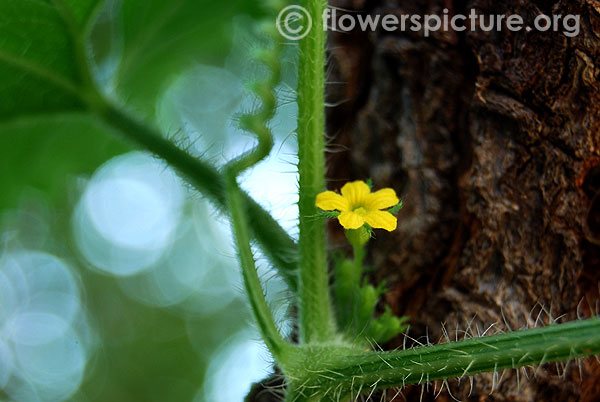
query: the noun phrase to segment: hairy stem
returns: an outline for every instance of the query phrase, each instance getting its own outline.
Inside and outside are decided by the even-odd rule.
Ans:
[[[299,311],[300,337],[302,343],[323,342],[331,339],[334,329],[328,283],[325,226],[323,218],[317,217],[318,210],[315,205],[316,195],[325,189],[324,172],[324,128],[325,34],[323,27],[322,15],[327,5],[325,0],[305,0],[304,5],[312,18],[313,24],[312,30],[300,43],[300,52],[298,94],[299,199],[300,224],[299,229],[299,268],[300,276],[299,293],[300,307]]]
[[[263,339],[276,361],[281,362],[287,343],[281,335],[276,325],[266,299],[256,267],[250,244],[249,225],[246,218],[248,214],[245,209],[246,205],[237,184],[235,170],[226,173],[227,191],[227,199],[232,225],[232,229],[241,266],[244,284],[252,310]]]
[[[299,400],[310,400],[336,390],[343,395],[356,395],[366,391],[461,377],[486,372],[495,372],[499,370],[531,366],[588,356],[600,353],[600,318],[552,325],[542,328],[524,330],[491,336],[391,352],[348,353],[345,349],[338,353],[334,350],[310,350],[302,364],[305,375],[297,380],[296,384],[304,384],[304,395],[308,398]]]
[[[192,185],[222,211],[226,212],[226,201],[225,181],[221,173],[210,164],[185,152],[163,137],[158,132],[107,102],[97,102],[97,112],[110,127],[117,130],[121,135],[138,146],[156,155],[164,160],[181,174]],[[247,206],[249,224],[252,230],[252,236],[256,239],[268,258],[286,281],[291,290],[295,292],[298,286],[297,274],[296,270],[297,254],[296,244],[279,224],[273,219],[271,215],[246,194],[242,193],[241,198]]]
[[[281,68],[279,58],[281,54],[282,44],[276,41],[271,48],[263,50],[257,57],[269,68],[270,74],[267,79],[253,83],[252,88],[254,93],[261,102],[261,107],[253,113],[243,115],[240,122],[242,128],[256,135],[257,143],[253,149],[228,162],[223,170],[226,182],[227,198],[227,205],[229,209],[234,237],[242,270],[244,283],[248,298],[263,339],[273,356],[280,365],[284,363],[284,351],[288,345],[277,329],[272,312],[268,305],[257,271],[254,257],[251,249],[248,220],[249,212],[245,207],[237,181],[237,176],[245,170],[251,168],[268,156],[272,149],[274,141],[272,133],[267,125],[275,113],[277,102],[275,91],[281,77]],[[264,32],[271,38],[276,38],[277,32],[271,27]]]

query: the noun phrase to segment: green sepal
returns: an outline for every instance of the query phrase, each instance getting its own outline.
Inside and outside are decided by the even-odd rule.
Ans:
[[[392,214],[396,214],[397,213],[401,210],[403,206],[403,202],[401,200],[397,205],[386,211]]]
[[[322,218],[337,218],[340,214],[340,212],[338,211],[321,211],[316,214],[316,216]]]

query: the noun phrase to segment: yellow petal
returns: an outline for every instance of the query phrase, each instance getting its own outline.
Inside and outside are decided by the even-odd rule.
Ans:
[[[367,224],[373,228],[379,228],[384,229],[391,232],[396,229],[397,225],[397,219],[391,213],[384,211],[371,211],[364,218]]]
[[[368,195],[365,205],[368,210],[378,210],[390,208],[398,204],[399,200],[394,190],[390,188],[385,188]]]
[[[348,200],[351,209],[355,207],[362,206],[366,200],[368,195],[370,194],[370,190],[367,184],[363,181],[356,181],[347,183],[342,187],[341,192],[344,197]]]
[[[357,229],[364,225],[365,219],[361,216],[351,211],[345,211],[339,215],[338,219],[341,225],[346,229]]]
[[[332,191],[325,191],[325,192],[318,194],[316,198],[316,206],[321,209],[325,211],[330,211],[334,210],[345,211],[349,210],[349,206],[348,202],[345,198],[338,194]]]

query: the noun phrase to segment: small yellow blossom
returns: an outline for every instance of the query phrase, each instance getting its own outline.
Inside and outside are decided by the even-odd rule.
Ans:
[[[382,211],[395,206],[400,202],[394,190],[390,188],[382,189],[372,193],[368,185],[363,181],[353,181],[345,184],[341,190],[341,195],[332,191],[326,191],[317,195],[316,202],[316,206],[325,211],[331,211],[336,210],[341,212],[338,218],[341,225],[346,229],[357,229],[361,227],[366,223],[373,228],[380,228],[389,231],[395,230],[397,226],[397,220],[390,212]]]

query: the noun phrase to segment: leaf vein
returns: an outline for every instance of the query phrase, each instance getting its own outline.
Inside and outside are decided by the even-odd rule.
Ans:
[[[4,62],[4,63],[21,69],[27,73],[34,75],[47,81],[80,99],[81,97],[77,85],[73,82],[64,78],[45,68],[24,58],[9,54],[0,50],[0,62]]]

